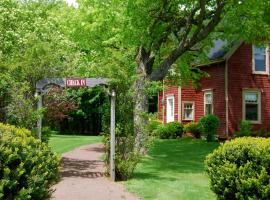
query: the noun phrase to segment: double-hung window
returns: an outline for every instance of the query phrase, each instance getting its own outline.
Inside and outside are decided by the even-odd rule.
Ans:
[[[182,111],[183,115],[183,120],[194,120],[194,102],[183,102],[183,113]]]
[[[258,46],[253,45],[253,73],[256,74],[269,74],[269,62],[268,51],[268,47],[264,47]]]
[[[253,123],[260,123],[261,121],[261,92],[258,90],[244,90],[243,93],[243,120],[245,120],[249,121]]]
[[[204,94],[204,115],[214,114],[213,113],[213,93],[210,89],[209,91],[205,91]]]

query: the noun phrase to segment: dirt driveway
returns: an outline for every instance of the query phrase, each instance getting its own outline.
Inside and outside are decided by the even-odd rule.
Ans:
[[[104,163],[101,159],[103,153],[103,149],[101,144],[93,144],[89,145],[83,146],[72,151],[62,155],[62,160],[61,179],[59,183],[54,187],[55,191],[53,195],[53,200],[138,200],[135,196],[125,191],[124,187],[119,183],[115,183],[111,181],[106,177],[104,175],[105,170]]]

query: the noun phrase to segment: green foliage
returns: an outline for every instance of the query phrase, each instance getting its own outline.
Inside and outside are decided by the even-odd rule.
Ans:
[[[252,126],[250,122],[248,121],[243,120],[240,122],[239,129],[236,133],[235,131],[235,135],[238,137],[251,136],[252,134]]]
[[[46,126],[44,127],[42,127],[42,137],[41,138],[42,142],[48,143],[50,139],[50,138],[52,135],[52,131],[50,127]]]
[[[270,167],[270,139],[260,138],[243,137],[235,139],[222,145],[211,154],[207,158],[205,162],[207,169],[206,169],[211,181],[211,189],[217,194],[217,199],[222,200],[231,199],[229,200],[256,199],[265,200],[270,199],[270,195],[269,191],[270,185],[269,181],[270,177],[269,173]]]
[[[193,134],[195,138],[201,138],[201,130],[199,124],[195,122],[190,122],[186,124],[185,123],[183,130],[185,133],[191,133]]]
[[[154,130],[154,135],[161,139],[174,139],[180,137],[182,137],[183,129],[183,125],[178,122],[169,122],[171,123],[162,124],[158,126],[156,130]]]
[[[155,131],[156,130],[158,129],[161,124],[162,126],[162,122],[158,120],[157,120],[153,119],[155,120],[150,120],[146,127],[146,131],[151,135],[153,135]]]
[[[115,159],[115,164],[116,180],[126,180],[130,178],[133,174],[134,170],[136,167],[138,162],[140,161],[141,155],[135,148],[135,140],[134,136],[130,135],[126,135],[126,136],[119,137],[121,136],[116,137],[116,147],[115,152],[116,150]],[[105,153],[106,151],[105,158],[105,162],[107,165],[107,172],[109,172],[109,161],[110,149],[110,138],[109,134],[105,134],[103,140],[103,142],[105,146]]]
[[[31,90],[27,83],[26,81],[24,84],[17,84],[15,83],[11,89],[10,94],[10,101],[8,105],[6,107],[6,117],[7,117],[6,121],[11,124],[21,127],[32,129],[36,126],[36,122],[38,118],[42,113],[43,110],[37,110],[36,107],[36,100],[33,96],[31,92]]]
[[[134,170],[139,162],[141,157],[140,153],[135,150],[134,146],[134,142],[135,138],[133,137],[118,137],[116,143],[116,149],[115,162],[116,168],[115,166],[116,180],[126,180],[130,178],[133,174]]]
[[[13,126],[9,125],[0,124],[0,199],[48,199],[51,195],[52,191],[51,186],[58,180],[59,166],[59,158],[54,154],[51,151],[46,144],[36,139],[32,136],[31,132],[25,129],[19,129]]]
[[[219,129],[220,122],[217,116],[213,115],[208,115],[203,117],[202,117],[199,122],[200,130],[201,128],[203,135],[207,138],[205,139],[209,142],[214,140],[216,135],[217,135],[218,127]]]

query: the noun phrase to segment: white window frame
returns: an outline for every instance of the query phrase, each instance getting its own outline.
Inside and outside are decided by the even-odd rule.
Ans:
[[[195,105],[194,101],[183,101],[182,104],[182,120],[187,121],[194,121],[195,119]],[[184,113],[185,109],[185,104],[192,104],[192,110],[193,108],[192,112],[193,110],[192,114],[192,118],[187,118],[189,119],[185,118],[185,111]]]
[[[261,103],[262,105],[261,96],[261,90],[257,89],[243,89],[242,96],[242,119],[246,121],[248,121],[253,124],[261,124],[261,117],[262,119],[261,110],[261,106],[262,108]],[[258,95],[258,120],[254,121],[255,120],[246,120],[246,106],[245,97],[245,93],[247,93],[248,92],[256,92]]]
[[[206,96],[207,94],[211,94],[212,96],[212,111],[211,111],[213,115],[214,113],[214,104],[213,100],[214,102],[213,92],[210,88],[209,90],[205,90],[204,93],[204,115],[206,115]]]
[[[256,71],[255,68],[255,62],[254,49],[256,46],[257,45],[252,45],[252,70],[253,74],[261,74],[268,75],[269,73],[269,46],[267,45],[265,49],[266,49],[266,69],[265,73],[264,71]]]
[[[175,99],[174,95],[168,95],[170,96],[166,96],[166,123],[173,122],[175,121],[174,117],[175,113]],[[172,107],[173,105],[172,112],[173,110],[172,116],[167,115],[169,114],[168,109],[168,105],[169,105],[168,103],[171,98],[173,100],[173,104]]]

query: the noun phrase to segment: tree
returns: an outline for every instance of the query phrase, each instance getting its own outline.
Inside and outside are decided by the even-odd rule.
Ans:
[[[0,1],[0,67],[1,77],[0,88],[4,89],[0,92],[1,108],[4,114],[1,119],[20,126],[31,128],[35,127],[36,113],[36,104],[34,96],[35,88],[35,83],[39,80],[45,77],[56,77],[69,73],[71,74],[80,57],[75,46],[64,33],[58,21],[54,16],[57,11],[59,6],[59,2],[55,0],[31,0],[27,1],[7,0]]]
[[[224,0],[126,0],[128,1],[117,0],[112,1],[80,0],[79,3],[79,9],[73,9],[73,22],[69,22],[73,28],[70,34],[85,54],[85,58],[91,65],[91,70],[83,68],[81,72],[93,71],[114,78],[119,81],[118,74],[128,74],[129,79],[125,79],[130,87],[133,86],[134,114],[134,126],[137,137],[137,146],[140,146],[143,136],[144,128],[146,121],[145,114],[148,109],[148,99],[147,88],[150,82],[159,81],[164,79],[172,68],[182,70],[199,57],[204,57],[205,51],[203,51],[211,46],[213,39],[218,38],[230,40],[244,39],[250,41],[266,41],[269,37],[269,1],[265,0],[246,0],[244,1]],[[261,33],[257,33],[256,29],[261,30]]]

